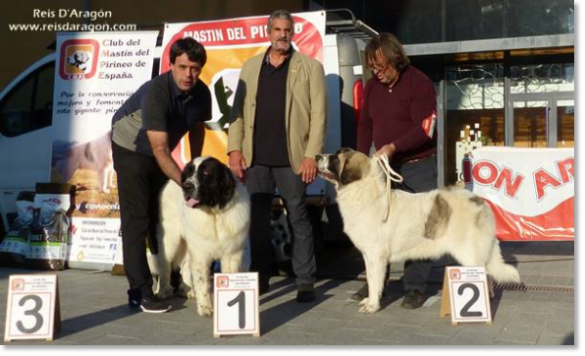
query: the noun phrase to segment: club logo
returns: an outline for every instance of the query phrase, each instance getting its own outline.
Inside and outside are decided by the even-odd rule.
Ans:
[[[94,76],[96,72],[99,49],[99,44],[96,40],[86,39],[84,40],[68,40],[63,43],[61,47],[61,52],[59,70],[60,77],[65,80],[82,79],[88,79]]]
[[[25,284],[25,283],[24,279],[20,278],[17,278],[13,279],[11,287],[12,291],[20,291],[24,290]]]
[[[218,278],[217,276],[216,287],[219,288],[225,288],[229,287],[229,277],[227,276],[219,276]]]

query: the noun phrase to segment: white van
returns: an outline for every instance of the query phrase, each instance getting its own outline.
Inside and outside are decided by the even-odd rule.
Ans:
[[[55,69],[57,54],[51,53],[29,67],[10,83],[0,94],[0,177],[0,232],[7,230],[10,222],[16,214],[16,198],[21,191],[34,191],[36,183],[50,181],[52,143],[56,133],[53,124],[53,98]],[[347,10],[327,11],[327,21],[324,57],[326,78],[328,93],[328,126],[326,152],[333,152],[341,147],[354,147],[356,118],[363,88],[363,52],[369,37],[377,33],[357,19]],[[309,186],[307,193],[311,203],[324,203],[331,189],[324,181],[319,180]],[[156,49],[153,76],[158,74],[161,51],[160,38]]]

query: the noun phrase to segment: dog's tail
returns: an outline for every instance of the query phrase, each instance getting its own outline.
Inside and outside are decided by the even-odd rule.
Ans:
[[[488,273],[496,282],[501,283],[515,283],[520,284],[521,280],[520,276],[516,268],[512,266],[505,263],[502,257],[500,248],[498,243],[496,242],[492,249],[491,255],[486,267]]]

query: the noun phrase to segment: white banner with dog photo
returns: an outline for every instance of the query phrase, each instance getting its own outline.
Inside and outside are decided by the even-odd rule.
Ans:
[[[52,147],[51,182],[71,183],[75,188],[69,258],[69,266],[75,268],[110,269],[121,244],[119,234],[119,207],[115,173],[113,167],[110,133],[112,116],[127,99],[145,82],[151,79],[155,47],[158,31],[139,32],[57,33],[57,49],[58,57],[55,75],[53,107],[53,119],[56,135]]]

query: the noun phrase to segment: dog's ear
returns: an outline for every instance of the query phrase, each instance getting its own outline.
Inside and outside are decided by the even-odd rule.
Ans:
[[[232,173],[229,168],[218,160],[212,157],[206,159],[202,162],[198,171],[198,179],[200,183],[200,193],[201,201],[211,207],[217,207],[221,208],[225,207],[234,196],[236,183]]]
[[[343,168],[344,168],[339,177],[341,178],[339,180],[341,185],[347,185],[362,178],[362,170],[357,167],[348,164],[347,160],[346,163]]]
[[[234,176],[231,171],[227,166],[222,163],[218,161],[218,169],[221,173],[217,174],[221,177],[219,181],[219,189],[218,191],[219,195],[218,200],[219,204],[219,208],[222,208],[228,204],[232,199],[235,193],[236,182]]]
[[[369,162],[366,155],[360,153],[350,149],[347,150],[340,154],[339,154],[341,166],[340,167],[341,171],[338,173],[340,185],[347,185],[351,183],[359,180],[363,178],[368,172]]]
[[[192,160],[185,165],[181,174],[181,183],[184,183],[189,177],[193,176],[193,175],[195,171],[195,166]]]

